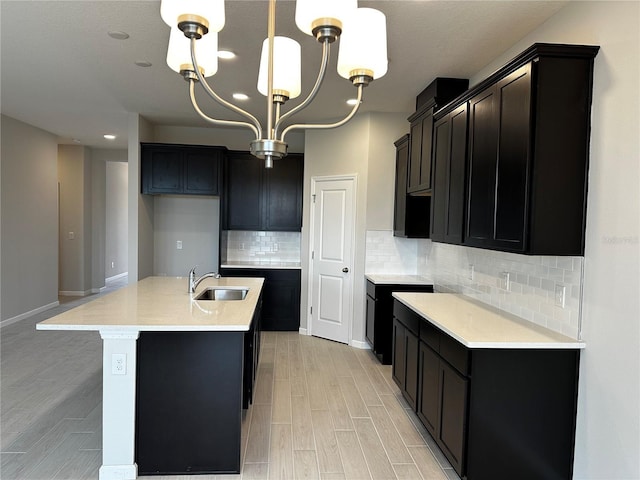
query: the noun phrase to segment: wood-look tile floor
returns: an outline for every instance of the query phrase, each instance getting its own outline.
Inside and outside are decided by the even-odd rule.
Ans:
[[[390,367],[381,365],[370,352],[314,337],[302,336],[294,332],[264,332],[254,401],[243,417],[242,471],[239,475],[169,476],[144,477],[158,480],[297,479],[349,480],[354,479],[459,479],[410,409],[392,380]],[[36,332],[35,323],[87,300],[74,301],[2,329],[0,353],[1,452],[0,477],[5,480],[97,479],[101,458],[101,399],[102,389],[101,340],[97,332]]]

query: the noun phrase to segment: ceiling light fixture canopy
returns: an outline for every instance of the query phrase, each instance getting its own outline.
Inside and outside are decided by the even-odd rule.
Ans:
[[[307,97],[298,105],[285,113],[280,108],[290,99],[301,94],[301,51],[299,43],[289,38],[275,35],[275,0],[269,0],[268,23],[268,36],[263,45],[258,80],[258,91],[267,97],[267,125],[265,130],[255,116],[220,97],[204,79],[217,72],[217,33],[225,26],[224,0],[161,0],[161,17],[171,28],[167,60],[168,65],[183,76],[189,83],[190,98],[194,109],[203,118],[214,125],[247,127],[255,133],[255,140],[250,143],[252,155],[265,160],[265,167],[273,167],[273,159],[283,158],[287,153],[286,134],[293,129],[326,129],[340,127],[353,118],[362,102],[363,89],[372,81],[383,76],[387,72],[386,18],[382,12],[368,8],[357,8],[357,0],[296,0],[295,22],[301,31],[316,38],[322,46],[322,61],[316,81]],[[340,121],[329,124],[289,124],[285,127],[285,121],[309,105],[315,98],[324,79],[330,55],[330,46],[341,36],[337,70],[340,76],[349,79],[357,89],[357,99],[350,113]],[[195,96],[195,86],[198,81],[210,97],[220,104],[244,117],[248,121],[220,120],[209,117],[198,106]]]

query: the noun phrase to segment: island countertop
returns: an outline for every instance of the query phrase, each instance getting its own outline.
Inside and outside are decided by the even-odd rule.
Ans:
[[[580,349],[585,347],[585,343],[529,322],[459,294],[431,293],[401,293],[397,292],[392,295],[409,308],[468,348],[540,349]]]
[[[188,293],[188,280],[184,277],[149,277],[37,324],[37,330],[89,330],[146,331],[248,331],[260,296],[264,279],[237,277],[233,278],[205,279],[198,287],[195,294]],[[227,301],[217,300],[194,300],[195,296],[206,287],[244,287],[249,289],[244,300]]]

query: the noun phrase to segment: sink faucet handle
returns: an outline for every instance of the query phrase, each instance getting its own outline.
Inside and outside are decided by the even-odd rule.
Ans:
[[[195,273],[197,266],[196,264],[189,272],[188,279],[188,289],[189,293],[193,293],[195,290]]]

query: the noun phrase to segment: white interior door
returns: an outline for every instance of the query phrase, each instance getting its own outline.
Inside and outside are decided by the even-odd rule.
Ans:
[[[311,294],[311,309],[310,334],[348,344],[350,340],[351,322],[353,308],[353,255],[356,181],[355,177],[330,177],[312,179],[312,192],[314,201],[312,205],[311,260],[310,278]]]

